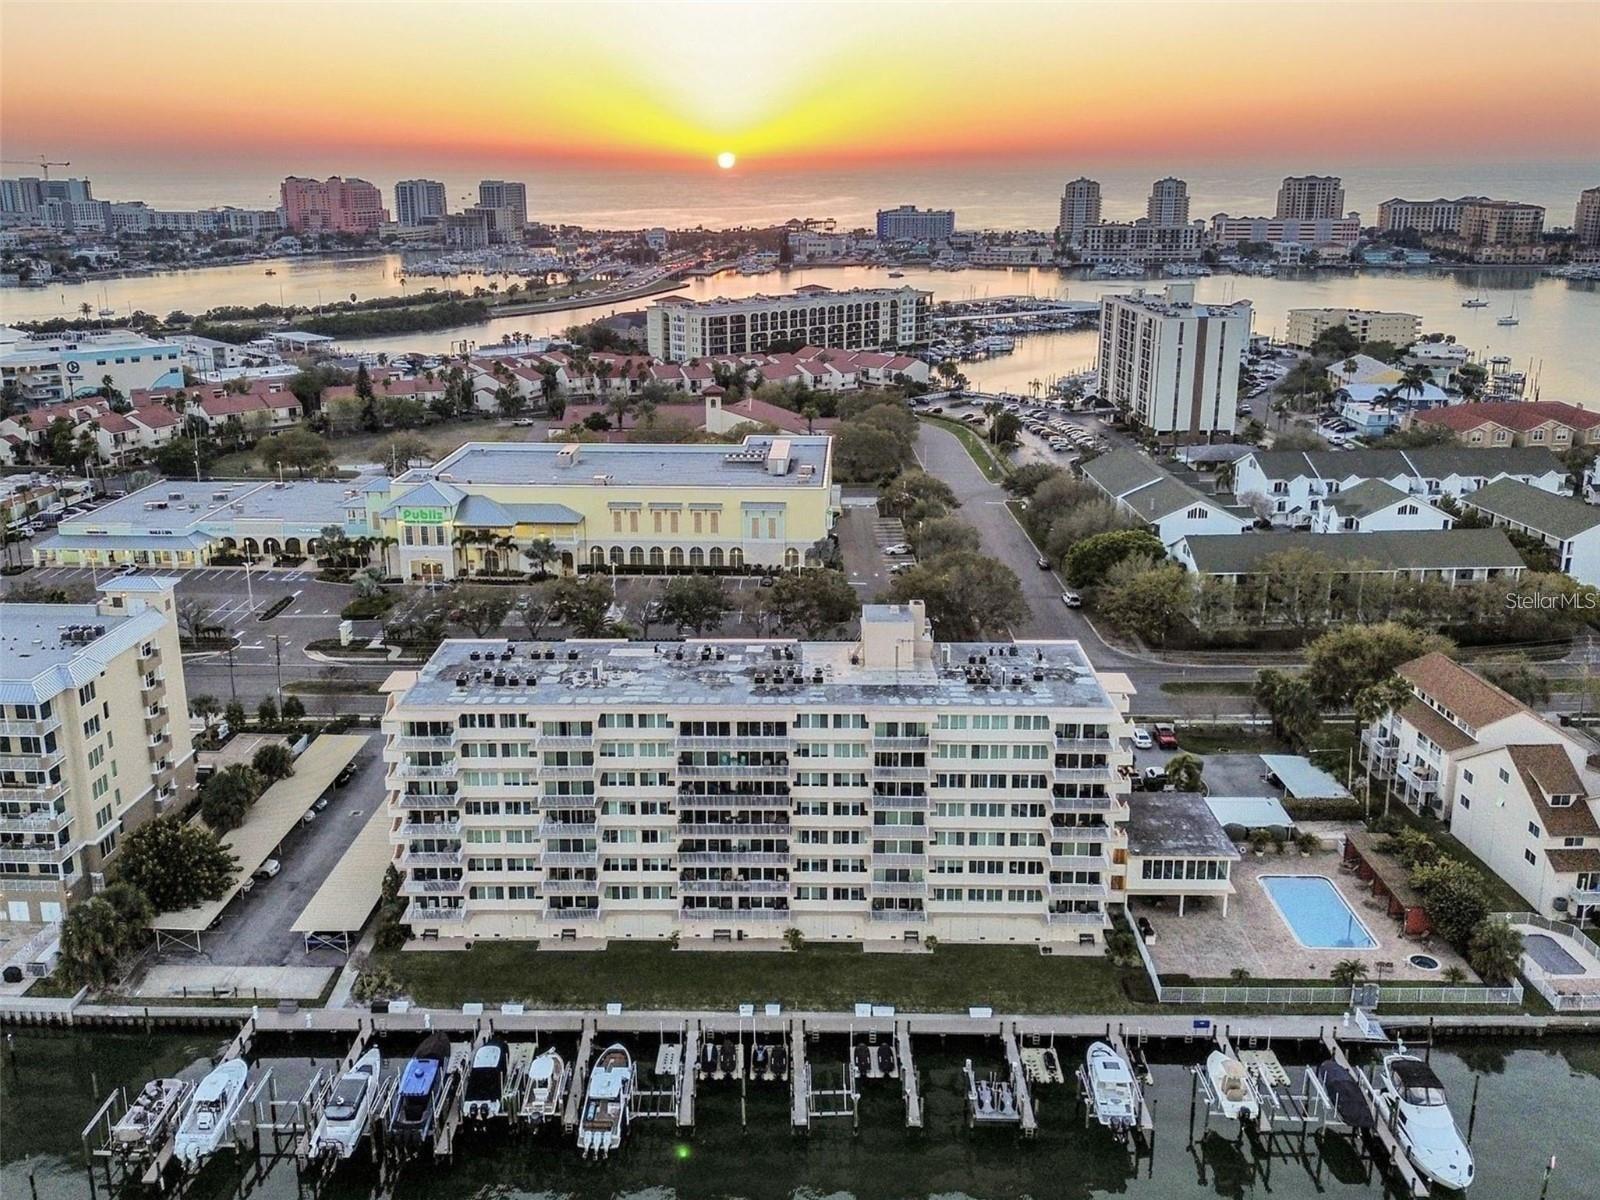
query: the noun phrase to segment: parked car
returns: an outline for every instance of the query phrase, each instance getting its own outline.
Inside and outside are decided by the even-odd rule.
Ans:
[[[913,547],[907,543],[902,542],[888,545],[884,549],[884,553],[891,556],[908,555],[913,553]]]
[[[1179,743],[1174,727],[1170,724],[1161,723],[1154,726],[1154,734],[1157,745],[1163,749],[1178,749]]]
[[[140,568],[136,563],[127,563],[119,567],[115,573],[118,576],[124,576],[137,574]]]
[[[1150,766],[1144,769],[1143,776],[1147,790],[1161,790],[1166,778],[1166,773],[1164,767]]]
[[[266,880],[274,877],[279,874],[281,867],[280,860],[268,857],[254,873],[256,879]]]
[[[891,564],[888,568],[889,574],[900,574],[910,570],[916,565],[914,561],[901,561]]]
[[[1155,743],[1149,730],[1143,727],[1135,727],[1131,738],[1132,744],[1136,749],[1151,749]]]
[[[319,813],[325,811],[331,802],[331,796],[325,793],[317,799],[313,805],[313,811]]]
[[[337,787],[344,787],[354,778],[359,768],[358,763],[352,760],[341,769],[335,777],[334,782]]]
[[[1050,570],[1052,565],[1048,557],[1041,555],[1036,558],[1036,564],[1039,569],[1044,570]]]
[[[1061,598],[1064,605],[1070,608],[1078,608],[1082,606],[1082,600],[1080,595],[1076,591],[1068,590],[1061,593]]]

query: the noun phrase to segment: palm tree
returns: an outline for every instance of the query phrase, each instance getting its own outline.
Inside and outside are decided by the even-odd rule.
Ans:
[[[473,572],[470,556],[468,552],[471,546],[481,544],[485,538],[482,531],[470,528],[456,527],[452,539],[452,547],[461,553],[463,573],[469,575]]]
[[[1506,981],[1514,978],[1520,965],[1523,947],[1523,935],[1504,920],[1488,918],[1478,924],[1471,937],[1468,956],[1473,969],[1486,981]]]
[[[549,537],[541,536],[533,539],[522,549],[523,556],[534,568],[535,573],[542,577],[547,574],[548,563],[559,559],[560,551],[555,542]]]
[[[1364,982],[1368,978],[1369,972],[1367,966],[1360,959],[1344,959],[1335,964],[1330,973],[1330,978],[1335,985],[1347,988],[1353,988]]]
[[[1366,730],[1388,713],[1408,703],[1412,697],[1411,685],[1398,675],[1392,675],[1359,691],[1353,699],[1353,708],[1358,730]],[[1365,772],[1367,793],[1370,798],[1375,747],[1369,747]],[[1388,810],[1388,797],[1386,793],[1385,814]]]
[[[1193,754],[1179,753],[1167,762],[1165,770],[1167,783],[1174,791],[1185,792],[1197,792],[1201,790],[1203,762]]]

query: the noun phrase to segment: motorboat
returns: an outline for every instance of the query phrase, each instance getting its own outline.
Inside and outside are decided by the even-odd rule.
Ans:
[[[197,1086],[186,1108],[174,1142],[174,1156],[187,1167],[196,1166],[214,1153],[226,1139],[244,1099],[249,1068],[243,1058],[232,1058],[215,1067]]]
[[[186,1090],[185,1082],[175,1078],[162,1078],[147,1082],[112,1128],[111,1141],[113,1151],[122,1156],[137,1154],[153,1150],[159,1145],[168,1126],[180,1110],[180,1103]]]
[[[468,1075],[463,1095],[462,1114],[467,1121],[484,1122],[506,1115],[503,1105],[506,1087],[508,1060],[507,1044],[496,1037],[476,1049]]]
[[[1489,301],[1480,295],[1461,301],[1461,308],[1476,309],[1484,308],[1489,306]]]
[[[731,1039],[724,1039],[718,1048],[717,1068],[713,1078],[722,1079],[734,1077],[738,1074],[737,1065],[738,1056],[735,1042]]]
[[[1258,1118],[1260,1110],[1259,1099],[1246,1067],[1238,1060],[1218,1049],[1209,1054],[1206,1063],[1206,1073],[1223,1115],[1231,1119],[1241,1120]]]
[[[781,1081],[787,1081],[789,1073],[788,1054],[786,1046],[780,1041],[773,1045],[769,1062],[769,1077]]]
[[[1375,1083],[1379,1114],[1399,1140],[1413,1166],[1431,1182],[1461,1191],[1473,1182],[1475,1169],[1472,1154],[1454,1121],[1441,1081],[1427,1062],[1401,1049],[1383,1057]]]
[[[1101,1040],[1090,1044],[1086,1054],[1085,1071],[1094,1115],[1100,1124],[1110,1130],[1119,1140],[1126,1137],[1138,1121],[1139,1088],[1129,1065],[1113,1047]]]
[[[1360,1084],[1352,1071],[1333,1059],[1327,1059],[1315,1069],[1316,1076],[1340,1120],[1351,1128],[1363,1130],[1371,1128],[1373,1124],[1371,1112]]]
[[[752,1080],[771,1079],[770,1066],[770,1049],[768,1045],[759,1042],[754,1045],[752,1050],[749,1075]]]
[[[876,1048],[876,1066],[880,1075],[898,1079],[899,1074],[896,1054],[892,1044],[886,1042],[879,1044]]]
[[[375,1047],[361,1056],[350,1070],[341,1075],[334,1084],[323,1107],[320,1119],[311,1136],[309,1146],[312,1158],[330,1155],[341,1160],[350,1160],[366,1132],[379,1087],[381,1071],[381,1052]]]
[[[552,1048],[541,1053],[533,1062],[528,1071],[526,1092],[521,1109],[521,1117],[536,1124],[558,1116],[566,1093],[568,1070],[561,1055]]]
[[[888,273],[888,278],[894,279],[904,278],[904,272],[896,271],[892,271]]]
[[[442,1032],[432,1032],[424,1039],[404,1068],[392,1102],[388,1120],[388,1135],[402,1146],[415,1147],[431,1140],[437,1116],[438,1103],[446,1082],[446,1069],[451,1053],[449,1037]]]
[[[868,1046],[864,1043],[856,1043],[853,1052],[853,1061],[854,1071],[857,1079],[871,1077],[873,1062],[873,1057]]]
[[[578,1144],[585,1157],[607,1155],[621,1145],[628,1116],[629,1103],[633,1085],[633,1062],[627,1048],[614,1043],[601,1053],[591,1071],[578,1131]]]

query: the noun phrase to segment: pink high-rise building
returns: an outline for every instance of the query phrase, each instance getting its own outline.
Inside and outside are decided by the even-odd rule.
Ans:
[[[281,186],[284,227],[291,232],[324,232],[366,234],[374,232],[389,219],[379,190],[367,181],[333,176],[324,181],[299,177],[287,177]]]

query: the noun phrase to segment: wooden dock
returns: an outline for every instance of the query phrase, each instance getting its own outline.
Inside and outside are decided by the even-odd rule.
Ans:
[[[913,1056],[910,1034],[905,1025],[896,1023],[896,1051],[900,1066],[902,1087],[906,1110],[906,1124],[908,1128],[919,1129],[923,1127],[923,1106],[918,1075]]]
[[[1375,1091],[1367,1074],[1352,1067],[1335,1034],[1331,1030],[1324,1033],[1322,1041],[1332,1059],[1355,1077],[1373,1120],[1372,1132],[1389,1159],[1391,1167],[1404,1183],[1408,1195],[1418,1198],[1430,1196],[1430,1185],[1416,1169],[1388,1122],[1384,1120],[1377,1103]]]
[[[700,1049],[701,1029],[697,1022],[689,1025],[684,1034],[676,1082],[677,1089],[676,1124],[679,1129],[690,1129],[695,1123],[696,1090]]]
[[[441,1110],[437,1118],[433,1148],[435,1160],[448,1159],[453,1152],[454,1141],[462,1119],[462,1103],[466,1076],[477,1048],[488,1036],[482,1032],[469,1044],[452,1042],[444,1093],[441,1099]]]
[[[789,1026],[790,1053],[789,1059],[791,1094],[791,1121],[793,1129],[810,1130],[809,1091],[810,1070],[807,1056],[805,1037],[805,1024],[803,1020],[794,1020]]]
[[[1120,1029],[1107,1031],[1107,1042],[1127,1065],[1136,1082],[1136,1092],[1138,1100],[1137,1127],[1139,1133],[1147,1137],[1153,1135],[1154,1129],[1153,1114],[1143,1085],[1134,1067],[1134,1061]]]
[[[563,1128],[569,1132],[577,1128],[581,1117],[588,1084],[587,1078],[590,1060],[593,1055],[596,1035],[596,1024],[593,1018],[584,1019],[578,1051],[573,1062],[567,1102],[563,1116]]]
[[[1023,1067],[1015,1027],[1002,1025],[1001,1034],[1004,1046],[1006,1059],[1011,1076],[1021,1128],[1025,1136],[1034,1136],[1039,1128],[1027,1075]]]

